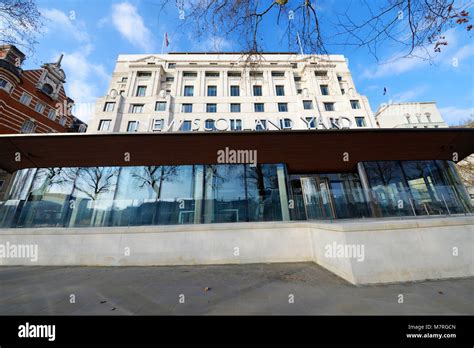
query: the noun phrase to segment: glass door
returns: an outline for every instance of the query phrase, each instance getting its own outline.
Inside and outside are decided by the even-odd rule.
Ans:
[[[306,177],[301,177],[301,185],[307,218],[308,220],[321,219],[330,219],[335,218],[335,214],[334,207],[330,191],[329,183],[327,179],[320,179],[316,176],[308,176]]]

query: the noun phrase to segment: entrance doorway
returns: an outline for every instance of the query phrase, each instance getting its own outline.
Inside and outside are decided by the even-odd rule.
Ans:
[[[307,219],[311,220],[318,219],[334,219],[336,216],[334,204],[330,189],[329,179],[325,178],[322,178],[318,176],[302,176],[300,179],[304,204],[306,212]]]

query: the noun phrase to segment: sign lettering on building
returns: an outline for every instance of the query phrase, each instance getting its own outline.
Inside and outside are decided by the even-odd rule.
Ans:
[[[300,119],[293,120],[288,118],[274,119],[261,118],[252,120],[244,119],[227,119],[223,118],[213,119],[185,119],[183,120],[173,119],[165,125],[165,119],[152,119],[151,130],[155,132],[169,132],[182,130],[184,124],[189,124],[187,130],[192,131],[210,131],[214,130],[221,131],[231,131],[240,130],[245,131],[268,130],[281,130],[304,129],[314,130],[323,129],[338,129],[351,128],[353,122],[347,117],[333,117],[326,119],[320,116],[315,117],[300,117]],[[239,124],[239,128],[235,128],[235,124]]]

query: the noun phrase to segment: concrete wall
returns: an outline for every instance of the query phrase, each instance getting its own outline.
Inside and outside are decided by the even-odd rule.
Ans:
[[[223,264],[232,264],[313,261],[354,284],[378,283],[474,276],[474,217],[453,217],[398,220],[377,220],[332,222],[277,222],[195,225],[122,227],[104,228],[6,229],[0,230],[0,245],[38,244],[38,259],[35,263],[25,258],[4,258],[0,253],[0,265],[101,265],[105,266]],[[332,250],[356,247],[364,253],[357,255],[327,253]]]

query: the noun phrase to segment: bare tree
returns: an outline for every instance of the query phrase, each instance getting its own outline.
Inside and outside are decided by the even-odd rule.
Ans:
[[[402,56],[415,56],[422,48],[431,52],[438,52],[448,43],[443,35],[446,30],[454,26],[463,26],[468,31],[472,30],[471,18],[468,11],[473,3],[450,0],[386,0],[376,1],[362,0],[339,3],[347,9],[341,13],[336,13],[331,16],[322,16],[320,9],[326,2],[322,0],[275,0],[269,1],[247,0],[194,0],[186,3],[182,0],[175,0],[181,21],[180,27],[188,33],[191,26],[194,34],[201,39],[209,36],[236,39],[242,52],[254,55],[264,50],[263,39],[260,35],[263,21],[274,26],[284,30],[289,50],[299,48],[307,54],[327,54],[327,47],[341,45],[360,47],[365,47],[378,59],[377,53],[382,45],[397,44],[406,49]],[[171,0],[158,0],[163,9],[172,3]]]
[[[75,185],[75,189],[83,193],[95,202],[102,195],[113,191],[115,183],[114,179],[118,174],[117,168],[113,167],[88,167],[86,168],[79,168],[77,172],[77,176],[81,179],[76,181]]]
[[[173,179],[177,178],[177,166],[146,166],[141,169],[140,167],[139,171],[131,173],[131,176],[135,179],[139,181],[139,187],[142,188],[148,186],[153,189],[156,195],[156,200],[160,200],[163,182],[169,181],[173,181]]]
[[[344,13],[338,15],[336,25],[338,32],[334,37],[336,45],[338,38],[345,38],[340,44],[366,48],[378,61],[379,57],[378,52],[382,46],[389,45],[396,48],[400,52],[395,58],[410,57],[417,57],[427,59],[431,58],[433,53],[441,52],[442,47],[449,44],[444,34],[449,29],[456,26],[463,26],[467,32],[472,30],[471,18],[468,9],[472,6],[472,2],[449,0],[389,0],[378,2],[374,2],[366,0],[361,0],[358,5],[363,7],[368,15],[367,17],[357,18],[352,14],[351,8],[347,8]],[[377,3],[383,3],[379,7]]]
[[[34,52],[34,48],[37,43],[36,39],[36,35],[40,30],[42,26],[41,15],[34,0],[0,0],[0,44],[11,44],[23,49],[30,53]]]

